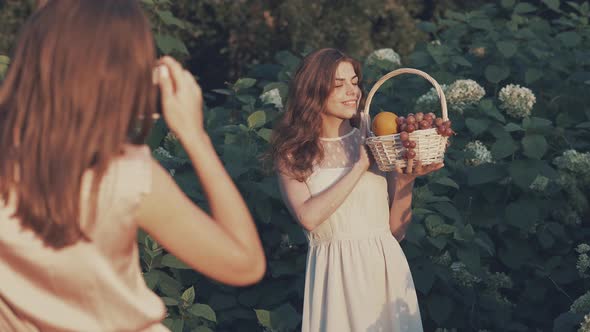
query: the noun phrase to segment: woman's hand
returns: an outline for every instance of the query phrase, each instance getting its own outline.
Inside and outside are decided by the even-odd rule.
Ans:
[[[445,166],[443,163],[433,163],[426,166],[422,166],[421,162],[419,160],[414,163],[414,159],[409,159],[405,170],[398,166],[395,170],[397,179],[403,181],[412,181],[419,176],[423,176],[440,169]]]
[[[156,81],[161,90],[162,112],[168,127],[178,136],[181,141],[185,141],[189,140],[194,136],[204,133],[203,122],[203,100],[201,88],[197,83],[191,73],[184,69],[177,61],[170,57],[166,56],[159,60],[157,70]]]

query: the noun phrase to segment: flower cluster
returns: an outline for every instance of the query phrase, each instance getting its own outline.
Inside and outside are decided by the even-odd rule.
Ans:
[[[574,313],[584,314],[590,312],[590,291],[589,291],[584,294],[574,301],[570,308],[570,311]]]
[[[579,332],[590,332],[590,314],[586,314],[588,315],[585,315],[583,320],[578,331]]]
[[[452,259],[450,253],[447,251],[444,252],[444,253],[439,256],[433,257],[432,258],[433,263],[444,266],[450,266],[452,262]]]
[[[590,246],[584,243],[577,246],[576,251],[579,254],[577,262],[576,267],[581,277],[585,278],[590,276],[588,272],[590,269],[590,256],[587,255],[590,251]]]
[[[546,177],[541,175],[537,175],[533,182],[529,185],[529,188],[534,191],[541,192],[545,191],[549,183],[549,178]]]
[[[466,79],[464,80],[458,80],[449,85],[441,85],[441,88],[446,97],[447,105],[451,111],[457,112],[461,114],[470,106],[474,105],[482,99],[485,94],[484,88],[475,81],[470,79]],[[423,112],[431,112],[440,102],[436,89],[432,88],[429,92],[419,97],[416,103],[416,109]]]
[[[492,154],[484,144],[477,140],[472,142],[471,142],[466,145],[464,151],[467,152],[473,156],[473,158],[467,159],[465,161],[465,165],[476,166],[483,164],[492,162]]]
[[[261,101],[265,104],[271,104],[278,109],[281,110],[283,109],[283,104],[279,89],[275,88],[263,93],[260,97]]]
[[[525,87],[521,87],[520,85],[509,84],[501,89],[499,93],[500,108],[504,109],[508,115],[517,118],[524,118],[530,116],[533,107],[536,101],[536,97],[531,90]]]
[[[481,281],[480,277],[475,276],[467,270],[465,264],[461,262],[455,262],[451,264],[452,276],[455,281],[462,286],[471,288],[477,283]]]
[[[553,162],[559,170],[566,171],[570,173],[575,176],[575,180],[581,182],[581,184],[586,185],[590,184],[590,152],[582,153],[575,150],[571,149],[565,151],[562,155],[555,158]]]
[[[378,64],[380,62],[386,62],[396,67],[401,67],[401,59],[399,55],[393,49],[389,48],[382,49],[376,50],[370,54],[367,58],[367,64],[372,65]]]

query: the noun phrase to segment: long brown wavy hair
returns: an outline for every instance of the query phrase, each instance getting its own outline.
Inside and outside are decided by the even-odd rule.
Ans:
[[[331,48],[324,48],[307,55],[302,62],[290,84],[288,99],[285,112],[274,128],[271,138],[270,158],[274,163],[275,170],[288,175],[300,181],[304,181],[311,173],[314,163],[323,161],[324,153],[319,139],[322,126],[321,114],[325,111],[326,100],[334,89],[335,74],[338,66],[341,62],[351,63],[358,77],[361,90],[362,75],[360,63],[339,50]],[[358,125],[358,114],[352,121],[353,125]],[[358,108],[362,109],[363,100]]]
[[[95,217],[98,186],[110,162],[123,151],[125,144],[142,144],[151,129],[151,116],[155,106],[157,88],[153,86],[151,78],[152,69],[155,64],[155,50],[149,23],[136,0],[51,0],[31,16],[21,32],[7,75],[0,88],[0,197],[3,202],[16,202],[14,216],[20,220],[24,228],[31,229],[50,247],[60,248],[88,238],[80,225],[81,181],[83,174],[89,169],[93,175],[90,219]]]

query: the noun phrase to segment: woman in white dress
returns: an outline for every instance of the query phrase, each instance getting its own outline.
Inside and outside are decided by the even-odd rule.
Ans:
[[[274,131],[271,150],[278,174],[283,199],[291,213],[304,229],[309,245],[306,273],[302,328],[303,332],[329,332],[364,331],[411,332],[423,330],[414,284],[406,258],[398,243],[403,239],[411,217],[412,190],[415,178],[441,168],[443,164],[434,164],[422,167],[419,163],[410,162],[406,169],[385,174],[379,171],[369,157],[363,143],[366,129],[353,127],[354,123],[365,123],[359,120],[362,94],[360,86],[361,76],[360,63],[335,49],[322,49],[306,56],[292,81],[286,112]]]

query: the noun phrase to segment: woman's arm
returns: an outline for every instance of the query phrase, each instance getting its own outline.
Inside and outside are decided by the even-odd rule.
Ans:
[[[293,216],[306,230],[311,231],[325,221],[344,202],[355,186],[360,178],[367,170],[370,164],[367,152],[365,147],[361,146],[359,160],[355,163],[350,171],[334,184],[320,194],[312,197],[306,184],[288,176],[282,173],[279,174],[279,184],[284,202]]]
[[[152,160],[152,191],[143,198],[137,212],[139,226],[171,253],[196,270],[218,281],[228,284],[241,286],[255,283],[263,277],[266,266],[264,252],[252,217],[248,208],[230,177],[225,170],[211,142],[202,125],[202,94],[200,88],[190,73],[182,68],[175,60],[165,56],[161,61],[159,82],[162,92],[162,102],[164,118],[172,131],[176,133],[180,141],[188,154],[210,206],[211,214],[209,215],[187,198],[168,173],[156,161]]]

